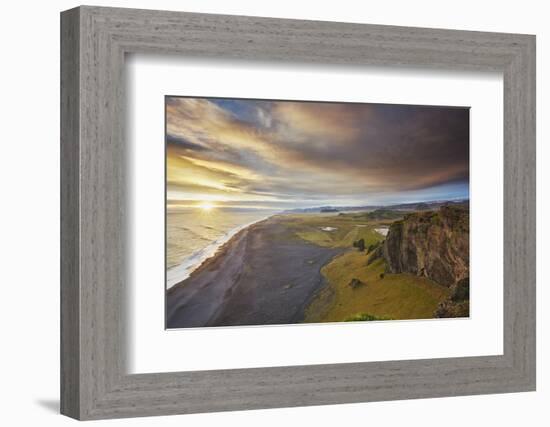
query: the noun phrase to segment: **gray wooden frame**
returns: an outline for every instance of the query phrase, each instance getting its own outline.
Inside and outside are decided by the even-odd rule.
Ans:
[[[93,7],[84,6],[61,13],[61,413],[79,419],[94,419],[329,404],[475,394],[527,391],[535,390],[535,36],[233,16]],[[504,84],[504,355],[492,356],[284,367],[128,375],[125,369],[125,291],[126,265],[124,104],[125,100],[124,63],[126,52],[176,54],[185,56],[288,61],[303,63],[408,66],[458,70],[487,70],[503,72]]]

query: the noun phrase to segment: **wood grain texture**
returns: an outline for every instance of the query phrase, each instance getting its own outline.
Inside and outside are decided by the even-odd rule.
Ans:
[[[60,341],[61,367],[61,412],[73,417],[78,417],[80,413],[80,383],[79,378],[80,368],[79,321],[80,317],[79,260],[79,137],[79,102],[80,90],[79,71],[80,67],[79,58],[79,10],[72,10],[65,13],[61,21],[61,112],[61,131],[60,164],[62,165],[61,182],[61,204],[60,209],[61,247],[61,337]]]
[[[535,36],[231,16],[108,8],[82,7],[62,13],[62,332],[62,413],[77,419],[93,419],[296,406],[535,390]],[[504,74],[504,160],[505,164],[504,191],[504,355],[497,356],[246,369],[129,375],[125,368],[126,335],[125,313],[126,285],[129,275],[126,256],[128,237],[125,213],[127,208],[125,118],[124,55],[128,53],[173,54],[186,56],[242,60],[286,61],[298,65],[308,63],[352,67],[366,65],[500,71]]]

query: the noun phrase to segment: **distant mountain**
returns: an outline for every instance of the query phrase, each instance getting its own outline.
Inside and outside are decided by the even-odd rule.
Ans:
[[[446,206],[451,205],[458,206],[469,207],[469,199],[462,199],[460,200],[452,200],[432,201],[428,202],[408,203],[391,205],[385,207],[389,209],[411,211],[425,211],[438,209],[442,206]]]
[[[459,200],[442,200],[425,202],[403,203],[399,204],[383,205],[346,206],[325,206],[305,208],[289,209],[284,211],[284,213],[308,213],[331,212],[358,212],[365,211],[369,212],[379,210],[387,210],[410,211],[422,211],[435,210],[445,205],[455,205],[469,207],[469,199],[461,199]]]

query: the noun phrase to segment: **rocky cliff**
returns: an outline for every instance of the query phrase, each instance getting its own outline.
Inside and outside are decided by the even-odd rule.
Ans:
[[[469,209],[459,206],[442,206],[438,211],[418,212],[406,215],[403,220],[394,222],[390,227],[388,234],[382,248],[382,252],[387,264],[388,271],[392,273],[410,273],[427,277],[436,282],[445,286],[451,287],[461,280],[469,277]]]

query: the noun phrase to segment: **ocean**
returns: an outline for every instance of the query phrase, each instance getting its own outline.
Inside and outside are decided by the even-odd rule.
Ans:
[[[278,212],[274,210],[227,208],[214,207],[208,210],[197,208],[180,209],[176,211],[167,211],[166,220],[166,255],[167,281],[166,285],[168,289],[185,279],[207,259],[214,255],[220,247],[239,231],[252,224]]]

